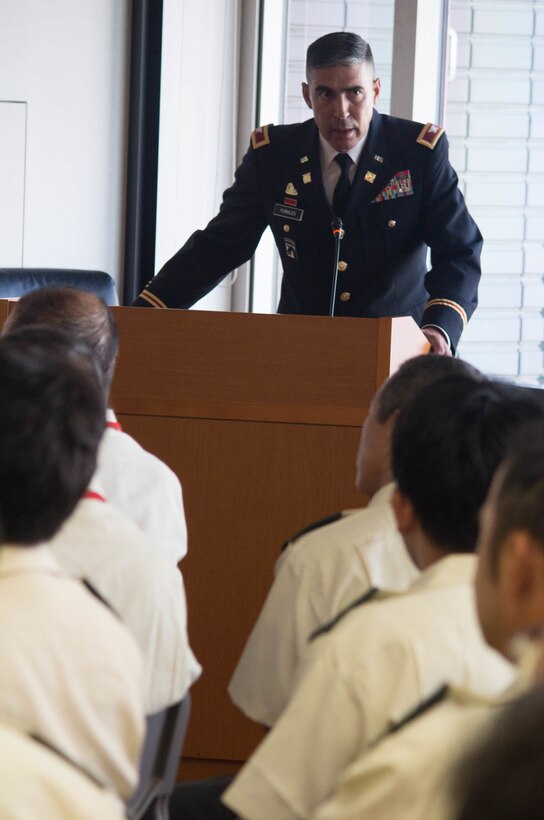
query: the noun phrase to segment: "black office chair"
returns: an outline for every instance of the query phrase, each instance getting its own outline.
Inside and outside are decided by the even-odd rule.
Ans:
[[[190,713],[190,696],[188,692],[183,700],[157,713],[147,716],[146,721],[146,735],[140,763],[139,785],[127,804],[127,815],[130,820],[169,820],[168,802],[176,783],[177,773]]]
[[[73,287],[92,292],[101,297],[106,304],[114,306],[119,304],[115,282],[109,274],[100,271],[50,268],[0,268],[0,298],[9,299],[17,298],[30,291],[49,285]]]

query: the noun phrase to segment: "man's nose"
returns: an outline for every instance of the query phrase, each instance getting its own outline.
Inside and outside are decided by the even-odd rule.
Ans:
[[[349,103],[346,95],[340,93],[335,100],[335,115],[340,119],[344,119],[348,117],[349,113]]]

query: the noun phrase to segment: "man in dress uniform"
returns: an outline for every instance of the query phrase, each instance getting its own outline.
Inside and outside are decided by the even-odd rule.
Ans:
[[[375,77],[371,48],[357,34],[337,32],[320,37],[307,51],[307,82],[302,83],[302,94],[314,117],[302,124],[260,127],[253,132],[250,147],[236,173],[234,185],[226,191],[218,214],[203,231],[196,231],[142,292],[134,304],[140,306],[188,308],[232,271],[251,257],[266,226],[271,227],[284,269],[278,313],[370,317],[410,315],[420,324],[435,352],[448,355],[455,350],[460,335],[476,306],[482,238],[458,189],[458,177],[448,161],[448,143],[441,127],[432,123],[422,124],[378,114],[374,107],[380,93],[380,79]],[[331,225],[339,217],[341,221],[341,246],[336,290],[332,293],[335,239]],[[431,269],[427,270],[427,249],[431,249]]]

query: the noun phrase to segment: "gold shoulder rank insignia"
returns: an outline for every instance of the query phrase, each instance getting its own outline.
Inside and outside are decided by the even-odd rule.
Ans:
[[[251,138],[252,146],[254,150],[270,143],[269,132],[269,126],[265,125],[255,129],[252,133]]]
[[[444,131],[443,127],[432,123],[427,123],[422,129],[416,141],[418,143],[432,150],[436,145]]]

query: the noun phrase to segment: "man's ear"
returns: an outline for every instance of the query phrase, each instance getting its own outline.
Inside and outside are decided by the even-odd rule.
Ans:
[[[417,518],[412,504],[409,498],[396,486],[391,501],[395,515],[399,532],[403,535],[411,533],[417,525]]]
[[[378,77],[374,79],[373,84],[373,91],[374,97],[373,101],[375,104],[380,95],[381,89],[381,81],[379,77]]]
[[[500,582],[510,601],[522,615],[526,628],[537,627],[544,622],[544,553],[540,545],[528,531],[522,530],[517,530],[508,534],[507,538],[501,548],[500,559]]]
[[[302,94],[305,101],[307,105],[312,110],[312,106],[310,96],[310,91],[309,86],[306,82],[302,82]]]

